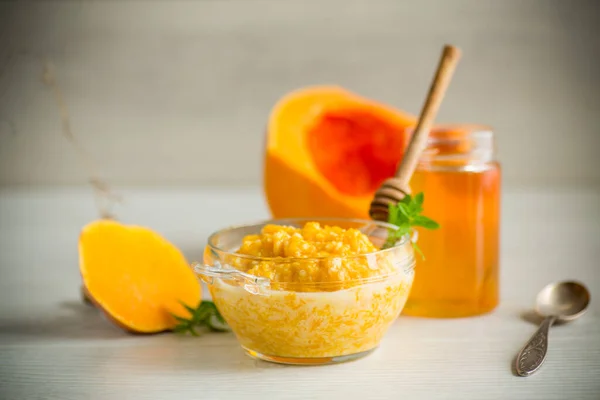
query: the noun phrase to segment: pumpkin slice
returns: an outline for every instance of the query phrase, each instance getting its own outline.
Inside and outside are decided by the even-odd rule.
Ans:
[[[171,314],[186,317],[190,316],[180,302],[195,308],[201,302],[201,287],[197,278],[181,252],[172,244],[155,232],[147,228],[136,226],[128,226],[112,220],[99,220],[86,225],[79,236],[80,271],[84,282],[86,296],[106,314],[108,318],[127,331],[139,333],[154,333],[170,330],[178,323]]]
[[[299,217],[343,217],[368,218],[368,209],[374,193],[384,180],[394,175],[407,145],[406,128],[415,124],[416,118],[409,114],[355,94],[340,87],[332,86],[305,87],[282,98],[273,108],[268,125],[264,170],[264,185],[266,197],[271,213],[276,218]]]

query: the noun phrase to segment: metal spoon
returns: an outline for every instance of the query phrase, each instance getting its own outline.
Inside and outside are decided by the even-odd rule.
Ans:
[[[516,359],[516,370],[518,375],[523,376],[528,376],[537,371],[545,360],[548,344],[548,335],[549,329],[554,322],[566,322],[571,321],[581,316],[586,310],[589,304],[590,298],[589,292],[585,286],[579,282],[569,281],[550,284],[543,288],[537,297],[536,304],[536,312],[545,318],[535,333],[521,350]]]

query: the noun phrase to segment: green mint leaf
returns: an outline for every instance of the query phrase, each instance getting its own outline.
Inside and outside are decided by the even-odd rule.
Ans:
[[[207,308],[212,308],[210,309],[216,310],[216,308],[215,304],[211,301],[203,300],[200,305]]]
[[[413,199],[413,200],[410,205],[411,214],[412,216],[416,216],[420,214],[423,210],[424,194],[420,191]]]
[[[193,316],[196,310],[188,305],[180,301],[180,304]]]
[[[412,242],[413,249],[421,256],[422,260],[425,260],[425,257],[422,251],[418,246],[416,243]]]
[[[226,322],[223,316],[217,311],[215,315],[215,316],[220,323],[224,325],[226,324]]]
[[[185,325],[179,325],[172,329],[176,333],[182,333],[184,332],[189,328]]]
[[[407,224],[407,226],[399,226],[399,229],[395,232],[397,237],[397,239],[399,239],[406,235],[410,233],[410,228]]]
[[[205,319],[207,318],[208,314],[209,313],[205,310],[200,310],[200,312],[196,313],[191,319],[190,321],[192,325],[197,325],[202,324]]]
[[[414,198],[414,203],[418,204],[419,205],[423,205],[424,201],[424,194],[423,192],[419,192]]]
[[[393,247],[401,237],[410,233],[412,227],[422,227],[428,229],[439,229],[439,224],[430,218],[422,215],[424,199],[424,193],[420,192],[413,197],[407,194],[401,201],[396,204],[389,204],[388,223],[395,225],[399,228],[395,230],[390,229],[388,233],[388,237],[382,248],[386,248]],[[424,258],[423,254],[417,245],[413,243],[414,250]]]
[[[411,195],[407,194],[399,203],[403,203],[408,205],[412,202],[412,198]]]
[[[391,203],[389,204],[388,205],[388,221],[396,221],[398,217],[398,207],[395,205]]]
[[[202,301],[195,309],[183,303],[181,303],[191,314],[190,318],[185,318],[173,315],[173,316],[179,323],[173,328],[173,332],[181,334],[189,333],[194,336],[201,336],[196,329],[204,327],[212,331],[226,332],[228,327],[225,320],[219,312],[213,301]]]
[[[388,222],[394,225],[399,226],[405,225],[409,224],[409,218],[407,205],[403,203],[399,203],[394,205],[390,205],[389,208]]]
[[[388,231],[388,236],[382,248],[385,249],[392,247],[396,244],[398,240],[402,237],[397,230],[394,230],[390,228]]]
[[[431,219],[427,217],[420,215],[417,216],[412,219],[412,225],[414,226],[418,226],[433,230],[438,229],[440,225],[438,223]]]
[[[398,203],[398,205],[396,209],[404,216],[406,217],[408,223],[408,220],[411,216],[412,214],[409,205],[402,203]],[[401,218],[397,218],[397,220],[399,219]]]
[[[178,322],[183,323],[187,323],[188,321],[188,319],[172,314],[172,315]]]

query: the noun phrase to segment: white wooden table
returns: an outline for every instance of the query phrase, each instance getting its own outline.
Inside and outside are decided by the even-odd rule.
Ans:
[[[96,216],[89,189],[0,190],[0,399],[231,399],[295,398],[299,399],[330,398],[335,394],[348,398],[377,399],[600,399],[600,239],[600,192],[562,191],[505,191],[503,207],[501,306],[492,314],[477,318],[446,320],[401,317],[389,332],[378,352],[356,362],[324,367],[289,367],[255,361],[244,355],[231,334],[207,334],[198,338],[172,335],[134,336],[121,332],[80,301],[76,245],[79,229]],[[123,191],[126,203],[117,210],[121,220],[151,226],[181,247],[190,261],[199,257],[208,234],[224,225],[260,219],[268,216],[260,190],[167,190]],[[576,279],[586,282],[593,296],[589,312],[580,321],[551,329],[548,359],[538,373],[526,379],[512,375],[511,359],[536,328],[522,316],[530,310],[536,293],[545,284],[558,279]]]

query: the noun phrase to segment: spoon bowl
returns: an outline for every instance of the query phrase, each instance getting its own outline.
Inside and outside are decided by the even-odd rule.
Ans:
[[[549,328],[556,322],[566,322],[574,320],[584,314],[590,302],[590,295],[588,290],[583,284],[573,281],[560,282],[552,283],[544,287],[539,293],[536,300],[536,312],[544,318],[538,329],[521,350],[517,356],[515,365],[518,376],[528,376],[536,372],[541,366],[545,359],[547,351]]]
[[[558,321],[563,322],[571,321],[581,316],[586,311],[590,301],[590,295],[585,286],[578,282],[572,281],[563,281],[565,282],[552,283],[543,288],[538,294],[536,302],[536,312],[543,317],[555,317]]]

